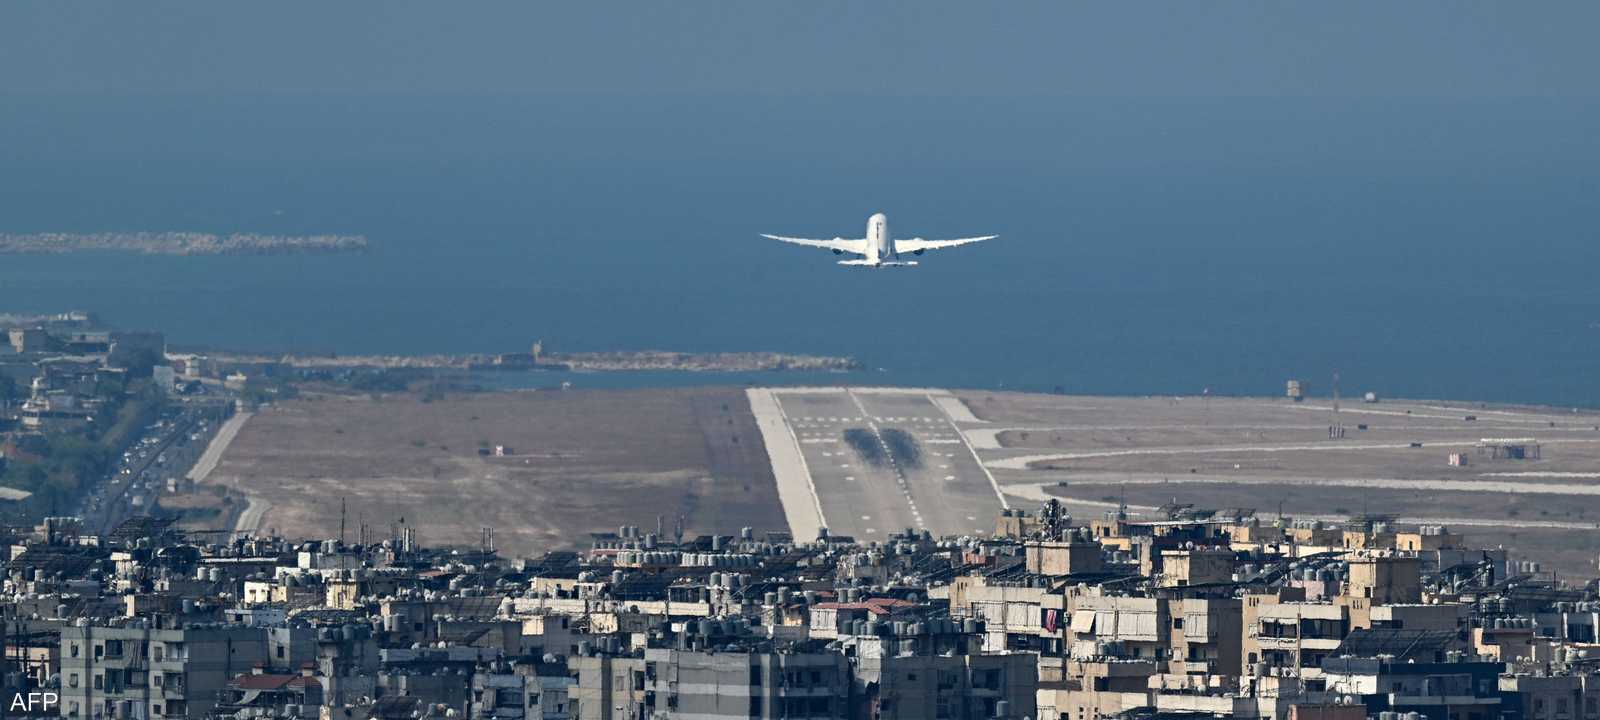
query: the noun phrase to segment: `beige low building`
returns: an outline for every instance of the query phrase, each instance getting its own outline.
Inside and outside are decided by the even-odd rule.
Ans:
[[[1168,587],[1231,582],[1234,570],[1235,556],[1231,550],[1216,548],[1189,548],[1162,551],[1162,571],[1159,577],[1159,585]]]
[[[1242,604],[1239,599],[1185,598],[1168,600],[1170,627],[1168,672],[1175,675],[1237,676],[1241,674]]]
[[[1284,602],[1260,602],[1253,604],[1249,600],[1271,596],[1250,596],[1246,602],[1243,615],[1244,630],[1241,644],[1245,674],[1256,676],[1272,675],[1305,678],[1319,675],[1322,660],[1338,648],[1350,629],[1349,610],[1346,606],[1328,603]]]
[[[1100,573],[1104,570],[1102,547],[1098,542],[1084,538],[1074,538],[1069,540],[1051,541],[1031,541],[1025,544],[1025,569],[1031,573],[1052,576],[1063,576]]]
[[[1345,594],[1350,597],[1370,600],[1372,605],[1403,603],[1419,603],[1421,599],[1421,582],[1419,561],[1414,557],[1406,556],[1368,554],[1348,558],[1349,576]]]
[[[1066,669],[1067,679],[1059,683],[1047,683],[1041,680],[1036,700],[1040,718],[1063,718],[1067,720],[1092,720],[1116,715],[1126,711],[1150,706],[1152,701],[1148,685],[1149,678],[1157,672],[1157,663],[1152,660],[1101,659],[1069,660]]]

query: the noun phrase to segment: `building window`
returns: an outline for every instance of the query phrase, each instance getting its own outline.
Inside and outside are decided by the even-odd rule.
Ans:
[[[80,645],[77,643],[72,643],[70,646],[70,656],[74,658],[79,657],[80,653]]]
[[[79,677],[78,673],[72,673],[69,677],[69,688],[75,688],[79,687]]]

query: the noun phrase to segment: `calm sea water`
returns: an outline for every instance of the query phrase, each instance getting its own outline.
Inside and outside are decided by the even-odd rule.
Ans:
[[[1346,392],[1600,406],[1600,245],[1597,241],[1600,106],[1548,101],[1073,100],[830,98],[375,97],[87,98],[0,96],[0,231],[182,230],[368,234],[376,248],[363,256],[233,257],[0,257],[0,311],[94,310],[118,326],[164,329],[174,344],[353,353],[520,351],[539,338],[551,349],[773,350],[856,355],[873,369],[848,379],[874,382],[1100,393],[1278,393],[1289,376],[1323,389],[1336,369]],[[928,255],[915,271],[846,272],[828,254],[760,240],[758,232],[856,237],[871,212],[887,211],[895,234],[934,237],[1000,232],[997,242]],[[779,379],[643,374],[591,382],[644,384]]]

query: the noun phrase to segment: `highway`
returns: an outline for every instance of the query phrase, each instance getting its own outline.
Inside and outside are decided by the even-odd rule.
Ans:
[[[209,436],[220,425],[216,404],[186,403],[178,407],[178,412],[163,419],[159,427],[149,429],[128,448],[131,457],[118,463],[106,482],[90,493],[81,512],[85,529],[98,534],[106,534],[131,517],[147,514],[165,487],[165,478],[182,476],[198,456]],[[200,430],[204,420],[205,432],[197,442],[189,437]]]
[[[990,477],[963,439],[943,400],[954,399],[941,391],[863,388],[752,389],[752,407],[758,414],[781,487],[786,476],[804,478],[806,492],[781,493],[792,526],[796,525],[790,501],[812,503],[831,535],[847,535],[863,541],[880,540],[907,529],[941,535],[988,534],[1003,503]],[[765,432],[768,423],[782,422],[790,432]],[[757,394],[772,398],[772,402],[757,402]],[[800,528],[796,539],[811,539]]]

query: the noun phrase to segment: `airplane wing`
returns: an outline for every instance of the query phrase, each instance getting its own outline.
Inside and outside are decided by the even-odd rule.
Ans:
[[[845,252],[865,255],[868,249],[866,239],[857,239],[835,238],[830,240],[824,239],[810,239],[789,237],[766,234],[762,234],[762,237],[789,243],[832,250],[836,252]]]
[[[994,239],[997,235],[941,240],[925,240],[920,238],[902,239],[895,239],[895,249],[897,253],[920,253],[925,251],[952,247]]]

